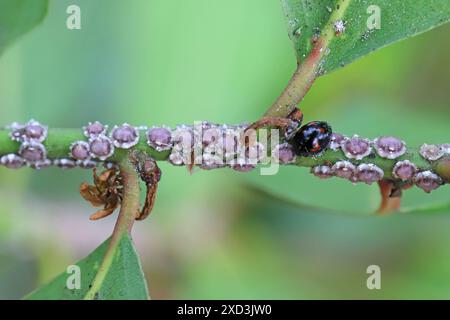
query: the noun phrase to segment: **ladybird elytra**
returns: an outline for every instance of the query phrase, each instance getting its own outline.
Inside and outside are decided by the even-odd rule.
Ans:
[[[306,124],[298,129],[292,137],[288,141],[293,147],[295,154],[301,156],[310,156],[319,154],[322,152],[330,145],[332,136],[332,129],[330,125],[326,122],[322,121],[314,121]]]

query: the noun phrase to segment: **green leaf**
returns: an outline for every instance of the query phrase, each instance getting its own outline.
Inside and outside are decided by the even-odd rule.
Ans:
[[[47,13],[48,0],[0,0],[0,53],[2,53],[6,47],[19,37],[41,22]]]
[[[429,30],[450,21],[450,0],[314,0],[281,0],[287,20],[289,35],[294,44],[299,61],[303,60],[313,49],[312,39],[314,34],[324,39],[324,44],[327,48],[323,54],[320,71],[324,73],[329,72],[341,66],[346,65],[371,52],[395,42]],[[368,19],[373,22],[371,18],[375,12],[370,6],[377,6],[380,10],[380,21],[379,28],[368,28]],[[345,22],[345,31],[337,37],[333,26],[335,22],[341,20]]]
[[[401,213],[416,214],[449,214],[450,212],[450,203],[445,203],[441,204],[437,204],[420,207],[405,208],[400,210]]]
[[[347,216],[370,216],[372,213],[359,214],[359,213],[341,210],[326,208],[318,206],[312,206],[286,198],[253,184],[244,184],[244,189],[252,194],[252,196],[247,198],[251,199],[260,204],[264,201],[264,206],[274,206],[275,211],[282,212],[284,208],[288,208],[291,210],[297,210],[300,212],[307,212],[317,214],[343,214]],[[413,207],[401,208],[397,213],[414,214],[450,214],[450,203],[441,203],[439,204],[433,204],[420,207]]]
[[[104,261],[109,251],[109,245],[112,238],[108,239],[87,257],[76,263],[80,269],[81,281],[81,285],[80,289],[68,289],[66,284],[69,278],[74,274],[73,271],[69,273],[64,272],[58,276],[51,282],[28,295],[24,298],[35,300],[50,299],[71,300],[88,299],[90,295],[95,299],[107,300],[116,299],[122,299],[145,300],[149,298],[146,281],[141,266],[139,258],[132,241],[127,233],[124,233],[118,243],[114,248],[111,263],[105,265]],[[94,278],[96,282],[94,285]]]
[[[316,214],[330,214],[352,216],[367,216],[371,214],[371,213],[360,214],[355,212],[334,209],[317,206],[308,205],[301,202],[295,201],[279,195],[265,189],[254,184],[247,183],[243,185],[245,191],[251,194],[251,196],[245,198],[250,202],[254,202],[259,204],[264,203],[264,207],[273,207],[274,211],[281,212],[286,209],[290,211],[294,211],[305,212]]]

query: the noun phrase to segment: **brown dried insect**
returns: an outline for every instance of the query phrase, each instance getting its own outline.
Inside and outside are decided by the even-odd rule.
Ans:
[[[90,185],[84,182],[80,187],[80,193],[83,198],[95,207],[99,207],[103,206],[103,208],[90,216],[90,220],[97,220],[111,215],[120,204],[122,200],[123,193],[122,180],[116,169],[114,168],[103,171],[100,175],[97,175],[97,171],[94,167],[93,174],[94,185]]]
[[[104,171],[99,175],[94,167],[93,175],[94,185],[83,183],[80,187],[80,192],[81,196],[95,207],[103,206],[103,208],[90,216],[90,220],[97,220],[109,216],[118,208],[122,201],[123,197],[123,189],[122,178],[117,168],[112,168]],[[147,190],[145,203],[141,211],[136,213],[136,220],[144,220],[150,213],[153,207],[155,201],[157,188],[158,183],[161,177],[161,172],[157,165],[155,160],[143,152],[135,151],[130,155],[130,159],[141,178],[146,184]]]
[[[132,153],[131,158],[132,163],[135,165],[137,171],[140,175],[141,179],[145,182],[147,189],[145,202],[143,207],[141,211],[136,218],[136,220],[143,220],[150,214],[155,202],[157,190],[158,183],[161,178],[161,172],[155,160],[143,152],[136,151]]]

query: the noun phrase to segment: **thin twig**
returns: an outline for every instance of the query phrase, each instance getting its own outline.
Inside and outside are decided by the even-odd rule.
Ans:
[[[311,87],[314,82],[321,74],[320,70],[322,61],[326,53],[330,43],[335,37],[333,26],[335,21],[342,19],[351,1],[349,0],[341,0],[338,7],[331,15],[329,20],[321,32],[320,36],[316,39],[312,39],[313,44],[313,48],[304,61],[299,62],[297,69],[284,90],[278,98],[266,112],[264,116],[277,117],[286,117],[302,100]]]
[[[140,196],[139,177],[134,167],[131,163],[128,157],[124,157],[120,164],[120,171],[123,181],[123,197],[120,212],[106,252],[101,264],[88,292],[87,293],[84,299],[87,300],[91,300],[96,299],[97,296],[112,264],[118,247],[123,236],[131,232],[132,227],[140,209]]]

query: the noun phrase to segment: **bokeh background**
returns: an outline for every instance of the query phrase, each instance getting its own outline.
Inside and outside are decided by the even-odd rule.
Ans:
[[[380,201],[377,186],[355,185],[336,179],[322,182],[310,175],[307,169],[283,167],[276,176],[260,176],[258,170],[250,174],[221,170],[188,174],[187,170],[162,164],[163,176],[155,208],[149,219],[135,226],[133,235],[140,253],[152,297],[156,299],[176,298],[197,299],[227,298],[276,299],[343,298],[450,298],[450,214],[400,214],[383,217],[370,216]],[[278,0],[198,0],[176,1],[154,0],[60,0],[51,2],[48,15],[42,24],[20,39],[0,57],[0,125],[34,118],[53,127],[80,127],[89,121],[98,120],[111,124],[126,122],[139,125],[191,123],[196,120],[209,120],[222,123],[236,123],[257,119],[282,90],[295,68],[295,56],[286,32],[284,17]],[[443,27],[388,47],[318,80],[302,105],[307,120],[322,119],[329,121],[335,130],[348,134],[356,133],[372,138],[385,133],[400,136],[410,145],[450,142],[450,90],[450,26]],[[27,169],[13,172],[0,167],[0,298],[18,298],[65,270],[68,265],[87,255],[111,233],[115,216],[96,222],[87,220],[93,211],[77,193],[79,183],[90,180],[90,171],[50,169],[38,172]],[[449,188],[445,187],[428,195],[416,189],[405,192],[404,207],[435,205],[449,201]],[[66,7],[71,4],[80,5],[82,12],[82,30],[66,30]],[[372,264],[380,265],[382,274],[382,290],[366,289],[366,267]]]

